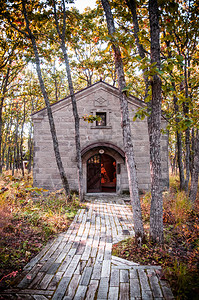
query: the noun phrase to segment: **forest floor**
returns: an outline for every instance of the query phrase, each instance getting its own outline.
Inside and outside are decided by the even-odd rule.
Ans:
[[[62,190],[49,194],[43,195],[44,190],[32,187],[32,176],[27,174],[24,178],[19,174],[12,176],[9,172],[5,172],[0,178],[0,262],[0,288],[6,288],[11,287],[15,277],[21,273],[23,268],[31,258],[37,254],[50,239],[54,238],[56,234],[67,230],[79,208],[83,207],[74,195],[70,202],[66,202],[66,198]]]
[[[57,233],[66,231],[73,219],[78,209],[85,206],[78,202],[77,198],[74,196],[71,202],[67,202],[62,191],[43,196],[43,190],[32,187],[32,176],[26,175],[24,179],[21,175],[13,176],[7,173],[0,177],[0,274],[0,287],[6,288],[12,285],[14,279],[22,270],[25,264],[41,250],[48,240],[53,238]],[[134,239],[130,238],[117,244],[113,245],[113,251],[112,255],[118,256],[145,265],[149,264],[154,265],[161,265],[163,270],[162,277],[168,279],[176,299],[198,299],[199,291],[199,196],[193,208],[184,192],[179,191],[179,183],[177,177],[171,177],[170,182],[170,190],[164,193],[164,244],[160,246],[153,245],[149,240],[150,194],[145,194],[141,199],[145,231],[147,234],[146,242],[139,247],[135,243]]]
[[[169,282],[175,297],[178,300],[193,300],[199,299],[199,194],[194,207],[193,207],[185,193],[179,190],[179,182],[177,177],[170,177],[170,190],[164,193],[164,212],[163,216],[164,226],[164,244],[159,246],[152,244],[149,239],[150,198],[150,194],[146,194],[142,197],[141,201],[144,225],[146,236],[146,242],[141,245],[139,248],[132,237],[128,239],[113,245],[113,255],[144,265],[161,265],[163,270],[162,277],[167,279]]]

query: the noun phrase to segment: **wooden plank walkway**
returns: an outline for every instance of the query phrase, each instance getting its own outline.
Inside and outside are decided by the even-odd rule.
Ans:
[[[25,266],[22,278],[17,287],[11,290],[6,290],[0,294],[0,299],[23,299],[40,300],[51,299],[55,300],[86,299],[93,299],[97,300],[106,299],[120,300],[149,299],[174,299],[173,295],[166,281],[161,279],[159,275],[162,267],[154,266],[144,266],[113,256],[112,255],[112,244],[134,234],[133,227],[133,218],[131,209],[122,200],[118,201],[112,197],[107,201],[96,199],[87,204],[87,208],[79,210],[67,232],[60,234],[53,242],[48,244],[44,249]]]

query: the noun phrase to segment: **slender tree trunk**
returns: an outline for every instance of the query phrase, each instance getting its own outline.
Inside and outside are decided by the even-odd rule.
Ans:
[[[185,131],[185,139],[186,153],[185,157],[186,169],[186,174],[185,187],[184,187],[186,192],[188,192],[188,187],[190,176],[190,130],[188,127]],[[188,113],[189,115],[189,110],[188,95],[189,97],[188,89],[188,85],[187,68],[187,58],[185,55],[184,78],[185,76],[185,101],[183,104],[183,109],[185,117],[185,118],[189,118]]]
[[[63,17],[63,23],[62,34],[60,31],[58,22],[56,9],[56,5],[55,1],[53,1],[54,7],[54,13],[57,31],[59,36],[60,40],[61,49],[63,54],[65,63],[68,82],[69,89],[72,103],[73,114],[75,122],[75,135],[76,153],[77,163],[78,173],[79,193],[80,202],[81,201],[83,201],[83,174],[82,161],[81,152],[80,135],[79,122],[80,124],[79,118],[76,101],[71,74],[70,66],[66,47],[65,42],[65,38],[66,32],[65,34],[66,26],[66,17],[65,0],[62,0],[63,12],[64,16]]]
[[[199,165],[199,131],[198,128],[196,132],[195,145],[194,161],[194,165],[191,179],[191,183],[190,196],[189,194],[190,199],[192,202],[193,203],[195,202],[198,188],[198,183]]]
[[[126,3],[130,10],[132,15],[134,32],[135,42],[140,56],[143,60],[146,56],[146,52],[141,42],[140,43],[139,35],[140,31],[139,26],[137,15],[136,2],[135,0],[125,0]],[[148,129],[149,138],[150,156],[151,175],[151,179],[152,181],[153,174],[153,170],[152,165],[153,167],[154,151],[154,144],[151,138],[150,137],[151,133],[153,130],[152,125],[153,127],[151,116],[152,105],[151,101],[147,100],[147,107],[149,116],[147,117]],[[143,78],[145,83],[145,100],[149,95],[149,80],[147,75],[146,74],[147,69],[145,68],[142,73]]]
[[[19,122],[18,111],[17,114],[17,120],[15,134],[15,168],[18,173],[19,163],[19,151],[18,136],[19,126]],[[18,104],[16,107],[17,111],[18,109]]]
[[[192,126],[191,131],[190,135],[191,133],[190,141],[191,139],[190,154],[190,173],[192,177],[192,173],[194,168],[194,161],[195,145],[195,128],[193,127]],[[188,70],[187,74],[188,80],[188,86],[189,90],[192,91],[192,85],[190,78],[191,78],[190,61],[190,55],[188,58]],[[192,103],[193,99],[192,99],[193,97],[192,92],[191,93],[190,91],[189,97],[190,95],[190,100]],[[193,108],[191,108],[191,114],[193,114]]]
[[[160,146],[161,128],[161,81],[160,76],[156,73],[153,77],[152,84],[151,82],[152,88],[151,115],[151,126],[149,129],[149,136],[151,148],[151,160],[152,179],[151,194],[152,198],[151,200],[150,223],[150,237],[153,242],[163,243],[163,207],[162,192],[161,181],[162,177],[161,170],[161,150]],[[149,0],[149,14],[150,24],[151,46],[151,63],[156,63],[156,67],[160,70],[160,40],[159,42],[160,34],[159,23],[158,14],[159,16],[157,0]]]
[[[120,96],[119,94],[121,114],[122,123],[123,141],[127,168],[128,174],[130,195],[131,199],[131,203],[133,211],[134,224],[135,234],[137,241],[144,240],[144,232],[141,212],[141,208],[138,189],[137,177],[134,158],[134,154],[132,141],[130,124],[128,106],[128,99],[125,92],[122,92],[126,86],[125,77],[124,75],[123,64],[119,47],[114,43],[114,38],[112,38],[112,46],[114,53],[114,58],[118,81]],[[104,10],[106,16],[107,24],[109,35],[113,36],[115,29],[114,22],[110,6],[108,0],[101,0]]]
[[[191,177],[193,172],[194,166],[194,161],[195,145],[195,130],[194,126],[191,130],[191,153],[190,158],[191,162],[190,165],[190,169]]]
[[[185,186],[184,170],[183,159],[183,151],[182,138],[182,134],[179,129],[179,116],[178,118],[179,111],[178,100],[175,94],[173,96],[173,100],[175,116],[176,133],[177,143],[177,158],[179,172],[180,182],[180,189],[183,190]],[[176,87],[175,82],[172,82],[172,85],[175,92],[176,92]],[[171,51],[169,51],[169,59],[172,56]],[[173,75],[172,70],[170,73],[171,77]],[[169,45],[170,44],[167,44],[167,48]]]
[[[2,151],[2,170],[5,166],[5,154],[7,142],[7,137],[6,135],[5,139]]]
[[[180,133],[177,129],[176,133],[177,137],[178,156],[178,164],[180,180],[180,189],[183,190],[185,185],[184,171],[183,158],[183,154],[182,137],[182,133]]]
[[[2,91],[2,95],[0,101],[0,174],[2,174],[2,162],[3,164],[2,157],[2,132],[3,122],[2,115],[3,111],[3,107],[5,96],[7,89],[8,82],[10,70],[10,66],[9,68],[8,66],[6,76],[3,82]],[[10,65],[10,62],[9,63]]]
[[[5,133],[5,137],[4,144],[2,150],[1,159],[1,163],[2,169],[3,169],[5,165],[5,160],[4,162],[6,147],[8,138],[8,134],[9,122],[6,127]]]
[[[182,138],[182,134],[179,129],[179,121],[180,123],[179,116],[179,111],[178,100],[175,94],[176,94],[176,85],[174,81],[172,81],[172,85],[174,90],[173,101],[175,117],[176,134],[177,144],[177,162],[179,171],[180,183],[180,189],[183,190],[185,186],[184,170],[183,159],[183,151]],[[170,41],[167,41],[165,42],[168,49],[168,58],[172,58],[172,53],[170,49]],[[170,75],[172,77],[173,77],[173,73],[171,70]],[[170,32],[169,32],[170,34],[172,33]],[[165,31],[164,34],[165,36]]]
[[[25,117],[25,102],[24,100],[24,105],[23,118],[21,131],[20,144],[20,165],[22,173],[22,176],[26,175],[24,173],[23,157],[23,135],[24,131]]]
[[[12,176],[14,176],[14,172],[16,167],[16,145],[14,145],[13,148],[13,158],[12,171]]]
[[[10,156],[9,154],[9,159],[8,164],[9,162],[9,168],[8,169],[12,170],[13,162],[13,151],[12,147],[9,147],[10,152],[9,150]]]
[[[6,158],[6,171],[10,170],[9,169],[9,165],[10,153],[10,144],[8,147]]]
[[[172,163],[172,173],[173,175],[176,174],[176,168],[177,154],[177,145],[175,142],[175,151]]]
[[[28,167],[28,173],[29,175],[31,171],[32,155],[33,146],[32,139],[32,122],[31,125],[29,133],[28,144],[29,154],[28,165],[27,169]]]
[[[8,137],[8,133],[9,133],[12,122],[12,114],[10,120],[6,122],[7,124],[5,131],[5,138],[3,147],[2,152],[2,168],[6,167],[5,166],[5,156],[7,144],[8,140],[9,141]]]
[[[136,1],[134,0],[125,0],[125,1],[131,12],[133,21],[134,35],[136,44],[138,51],[139,54],[142,59],[144,59],[146,55],[145,54],[145,50],[143,46],[140,41],[139,36],[139,31],[140,33],[139,26],[136,9]],[[145,84],[145,99],[148,95],[148,93],[149,85],[148,76],[145,75],[146,69],[144,69],[143,72],[143,77]],[[149,106],[150,108],[150,103]]]
[[[180,189],[183,190],[185,185],[184,172],[183,160],[183,156],[182,149],[183,149],[182,144],[182,134],[179,130],[179,116],[178,118],[179,108],[177,102],[177,98],[174,94],[173,99],[175,115],[176,131],[177,142],[177,146],[178,152],[177,150],[178,158],[178,164],[180,180]],[[173,87],[174,87],[174,91],[176,90],[175,85],[175,83],[172,83]]]
[[[52,135],[53,145],[55,155],[57,166],[59,171],[63,186],[67,195],[70,195],[70,191],[68,181],[66,176],[61,158],[57,136],[54,121],[52,112],[47,93],[45,88],[44,83],[42,76],[40,64],[39,54],[38,52],[35,38],[32,33],[29,26],[29,21],[27,15],[25,4],[25,0],[22,0],[23,12],[25,18],[26,24],[26,28],[28,32],[28,38],[30,38],[32,43],[33,48],[35,57],[36,68],[39,81],[41,90],[42,93],[45,101],[49,122],[51,134]]]
[[[186,174],[185,187],[184,188],[186,193],[188,192],[188,188],[190,177],[190,130],[188,127],[185,132],[185,141],[186,151],[185,160],[186,170]]]
[[[55,97],[57,103],[58,100],[58,87],[56,75],[55,61],[54,60],[54,64],[53,68],[54,72],[54,76],[55,90]]]
[[[77,109],[76,100],[75,98],[73,86],[72,79],[71,75],[69,62],[67,52],[65,47],[65,43],[62,43],[62,51],[64,55],[64,57],[66,68],[67,75],[70,94],[72,102],[73,114],[75,122],[75,135],[76,151],[77,163],[78,173],[79,191],[79,195],[80,201],[83,201],[83,173],[82,160],[81,153],[80,134],[80,124],[79,117]]]

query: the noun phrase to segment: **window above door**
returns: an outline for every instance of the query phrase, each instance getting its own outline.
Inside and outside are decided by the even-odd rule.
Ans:
[[[96,123],[91,124],[91,128],[94,129],[110,129],[112,128],[111,123],[111,110],[106,110],[102,109],[102,110],[95,109],[91,111],[91,115],[99,116],[100,118],[100,120],[95,122]]]
[[[106,126],[106,112],[96,112],[96,116],[98,116],[102,119],[98,121],[96,121],[96,126],[102,127],[100,126]]]

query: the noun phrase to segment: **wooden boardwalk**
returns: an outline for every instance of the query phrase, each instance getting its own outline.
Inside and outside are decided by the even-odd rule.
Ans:
[[[35,257],[25,266],[22,278],[17,287],[11,290],[7,290],[0,294],[0,299],[23,299],[40,300],[51,299],[56,300],[60,299],[67,300],[73,299],[77,300],[84,299],[92,299],[96,300],[105,299],[119,300],[150,299],[174,299],[171,291],[166,281],[159,278],[161,268],[153,266],[141,266],[135,263],[116,257],[112,256],[112,245],[130,235],[134,235],[133,226],[133,222],[131,209],[121,200],[116,202],[113,197],[110,201],[94,200],[87,204],[87,208],[80,210],[74,219],[67,232],[60,234],[54,241],[50,243]]]

